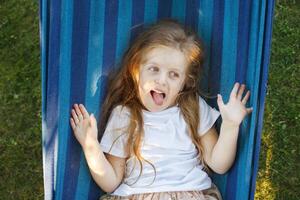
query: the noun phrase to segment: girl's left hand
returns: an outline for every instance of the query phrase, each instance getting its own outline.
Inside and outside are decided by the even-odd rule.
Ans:
[[[222,101],[222,96],[218,94],[218,98],[217,101],[220,112],[222,117],[223,123],[225,122],[230,124],[233,125],[239,126],[240,124],[243,120],[246,115],[251,113],[252,112],[252,108],[246,108],[246,104],[248,100],[250,95],[250,91],[247,91],[247,92],[243,98],[242,97],[245,90],[245,86],[244,84],[240,85],[239,83],[235,83],[235,84],[231,92],[229,100],[227,104],[224,104],[223,99]]]

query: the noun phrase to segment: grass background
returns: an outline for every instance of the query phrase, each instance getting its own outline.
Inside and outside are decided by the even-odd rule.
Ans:
[[[0,114],[0,199],[43,199],[43,180],[41,134],[41,90],[39,36],[39,23],[38,2],[29,0],[0,0]],[[300,1],[277,1],[275,11],[273,30],[271,62],[269,71],[268,88],[266,100],[259,169],[255,199],[260,200],[293,200],[300,199],[300,151],[299,147],[300,139],[299,133],[300,103],[299,95],[300,91],[299,77],[300,63]]]

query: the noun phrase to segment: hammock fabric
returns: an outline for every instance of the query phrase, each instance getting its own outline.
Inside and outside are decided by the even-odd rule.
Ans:
[[[104,89],[107,82],[107,76],[110,71],[120,60],[124,51],[128,46],[130,42],[143,27],[162,18],[173,18],[194,28],[204,40],[207,56],[204,73],[203,90],[214,94],[221,93],[226,103],[233,84],[237,81],[245,84],[251,92],[250,104],[254,108],[253,113],[246,118],[241,126],[239,137],[237,157],[234,165],[226,175],[213,175],[214,181],[218,186],[225,200],[245,200],[254,198],[256,176],[258,168],[258,161],[260,146],[260,136],[262,127],[265,96],[266,92],[274,1],[228,0],[187,0],[105,0],[40,0],[40,19],[42,78],[42,118],[43,156],[45,199],[66,199],[71,200],[96,199],[103,193],[91,178],[81,147],[74,137],[69,124],[70,110],[73,103],[84,103],[89,111],[99,116],[99,107],[103,101]],[[209,104],[216,106],[216,99]]]

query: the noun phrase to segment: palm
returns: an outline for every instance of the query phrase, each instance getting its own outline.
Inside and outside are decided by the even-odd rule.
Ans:
[[[222,118],[223,121],[230,122],[231,124],[238,125],[241,123],[246,115],[251,112],[251,108],[246,108],[245,106],[247,102],[250,95],[250,94],[249,90],[244,97],[243,99],[242,96],[245,89],[245,85],[241,85],[241,87],[237,82],[231,92],[229,100],[227,104],[224,104],[221,96],[218,97],[218,104],[219,108]]]
[[[78,141],[83,147],[89,144],[97,141],[97,123],[95,119],[92,115],[90,116],[86,110],[83,105],[78,106],[76,103],[73,110],[72,108],[72,117],[70,120],[71,126],[73,130],[75,136]]]

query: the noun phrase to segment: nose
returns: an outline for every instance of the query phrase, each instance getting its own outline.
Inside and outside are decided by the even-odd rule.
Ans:
[[[163,86],[166,85],[167,79],[167,75],[163,73],[160,73],[156,78],[155,82],[158,84],[163,85]]]

